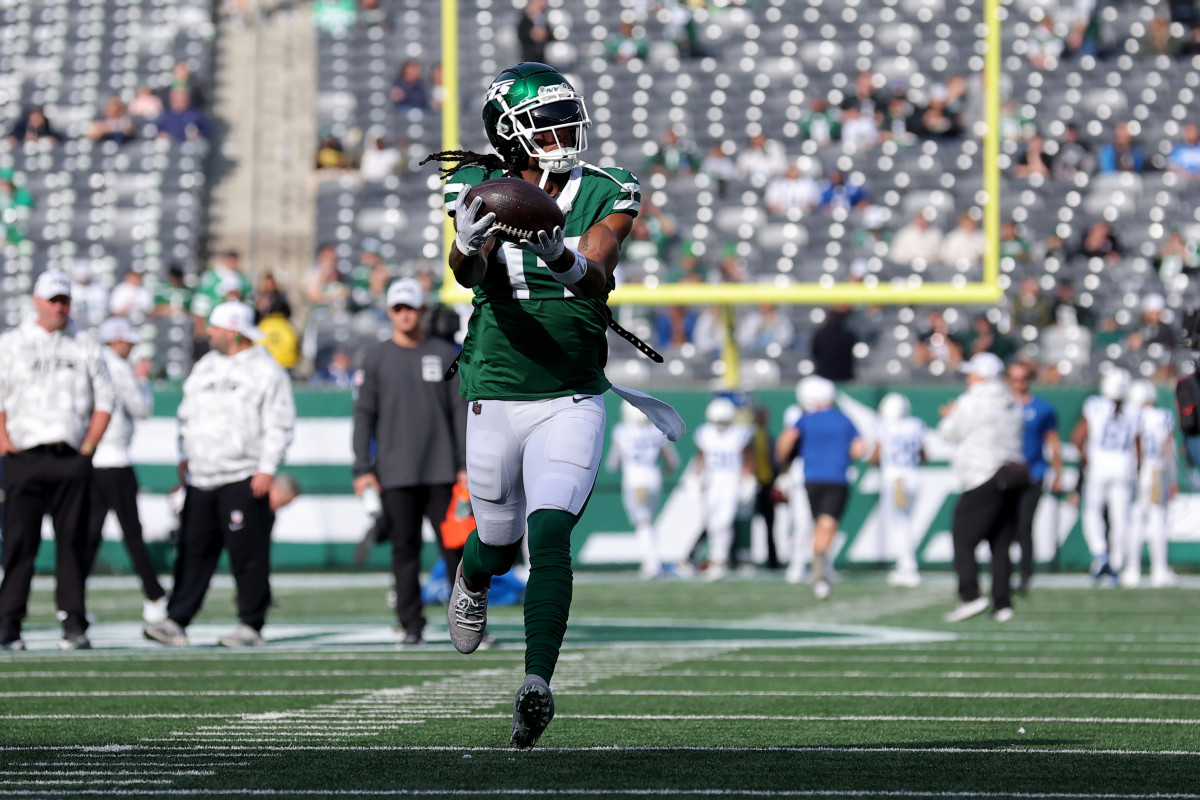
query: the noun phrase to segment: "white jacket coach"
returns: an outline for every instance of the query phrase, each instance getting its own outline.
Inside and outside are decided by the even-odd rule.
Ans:
[[[97,468],[118,468],[132,466],[129,449],[134,430],[133,420],[147,419],[153,409],[153,395],[147,383],[138,380],[130,364],[108,347],[103,347],[103,357],[112,380],[116,401],[110,422],[96,449],[93,459],[93,466]]]
[[[256,345],[233,356],[226,356],[212,349],[195,364],[183,387],[183,398],[178,410],[180,457],[188,462],[189,484],[201,489],[211,489],[247,479],[256,473],[275,474],[292,439],[295,421],[295,409],[290,378],[265,348]]]
[[[85,436],[94,411],[112,412],[114,405],[113,385],[98,342],[71,322],[62,331],[48,332],[38,324],[36,316],[30,316],[19,325],[0,336],[0,410],[6,414],[8,435],[18,450],[62,442],[78,450]]]
[[[939,424],[938,433],[948,442],[956,446],[951,463],[966,492],[979,487],[992,478],[1005,463],[1024,463],[1022,448],[1023,410],[1001,379],[1004,367],[1000,359],[989,353],[975,355],[963,370],[977,379],[954,403],[952,410]]]

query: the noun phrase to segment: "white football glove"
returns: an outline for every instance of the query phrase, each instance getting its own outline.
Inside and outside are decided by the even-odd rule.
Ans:
[[[484,200],[478,196],[469,206],[465,205],[465,192],[458,196],[455,209],[455,215],[457,230],[455,245],[463,255],[470,256],[477,255],[483,245],[492,234],[496,214],[491,212],[477,218]]]
[[[565,247],[565,239],[562,226],[556,226],[552,232],[536,231],[537,240],[521,239],[518,246],[532,253],[548,264],[558,259],[563,254]]]

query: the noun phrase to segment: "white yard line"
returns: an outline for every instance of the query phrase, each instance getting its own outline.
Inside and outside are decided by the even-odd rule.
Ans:
[[[368,798],[443,796],[465,797],[524,796],[541,797],[571,796],[580,797],[645,796],[792,798],[947,798],[954,800],[961,798],[1009,798],[1023,800],[1200,800],[1200,793],[1081,793],[890,790],[800,790],[700,789],[558,789],[496,788],[476,790],[457,789],[321,790],[235,788],[215,790],[193,789],[131,790],[105,790],[107,796],[142,796],[149,795],[179,797],[249,796],[282,797],[362,797]],[[42,792],[14,791],[13,796],[49,796]],[[100,792],[81,792],[94,795]]]

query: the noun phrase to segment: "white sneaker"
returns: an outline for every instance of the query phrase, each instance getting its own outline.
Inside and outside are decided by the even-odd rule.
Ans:
[[[1171,588],[1179,586],[1179,576],[1170,569],[1165,572],[1152,574],[1150,578],[1150,583],[1153,588]]]
[[[965,620],[984,612],[988,608],[989,602],[987,598],[981,596],[974,600],[960,603],[953,609],[945,614],[943,618],[945,622],[957,622]]]
[[[461,561],[456,572],[448,607],[448,620],[449,634],[453,645],[460,653],[467,654],[474,652],[483,641],[487,619],[487,601],[489,589],[485,588],[477,592],[473,592],[467,588],[463,575]]]
[[[721,580],[726,576],[727,568],[721,564],[710,564],[704,572],[703,576],[705,581],[713,582]]]
[[[164,622],[167,618],[167,607],[168,601],[166,595],[154,601],[148,600],[143,600],[143,619],[147,624],[154,625]]]
[[[169,618],[159,623],[146,625],[143,630],[145,638],[171,646],[187,646],[189,641],[184,628]]]
[[[804,569],[795,570],[789,567],[785,573],[785,582],[791,585],[797,585],[805,582],[806,577]]]
[[[813,589],[815,598],[820,601],[827,600],[831,593],[831,584],[825,580],[819,580],[814,585]]]
[[[1137,588],[1140,582],[1140,572],[1128,569],[1124,569],[1120,574],[1119,585],[1125,588]]]
[[[920,574],[915,570],[892,570],[887,577],[887,583],[891,586],[910,588],[914,588],[919,587],[921,580]]]
[[[736,572],[739,577],[752,577],[756,575],[757,571],[757,567],[753,564],[747,563],[743,563],[738,566]]]
[[[1010,607],[994,610],[991,616],[997,623],[1006,623],[1012,620],[1014,616],[1014,610]]]
[[[260,632],[248,625],[243,623],[231,633],[220,638],[217,642],[222,646],[231,648],[252,647],[264,645],[265,641]]]
[[[654,580],[660,578],[664,575],[664,571],[661,565],[657,564],[643,564],[639,570],[639,578],[643,580]]]

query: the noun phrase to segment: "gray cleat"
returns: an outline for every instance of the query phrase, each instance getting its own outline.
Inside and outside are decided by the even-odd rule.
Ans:
[[[218,642],[221,646],[233,648],[261,646],[266,642],[259,631],[248,625],[243,623],[235,631],[220,638]]]
[[[187,646],[189,641],[184,629],[175,621],[169,618],[164,621],[156,624],[149,624],[144,627],[143,631],[145,638],[156,641],[169,646]]]
[[[65,633],[59,643],[59,649],[66,651],[71,651],[85,649],[91,649],[92,646],[87,636],[83,633]]]
[[[448,608],[448,619],[449,635],[454,646],[460,653],[467,654],[474,652],[484,640],[487,617],[488,588],[473,592],[466,587],[461,562],[457,570]]]
[[[514,708],[512,731],[510,742],[520,748],[532,748],[554,716],[554,702],[551,688],[544,679],[536,675],[527,675],[524,683],[517,693]]]
[[[19,637],[4,642],[0,642],[0,651],[22,651],[26,650],[26,643]]]

